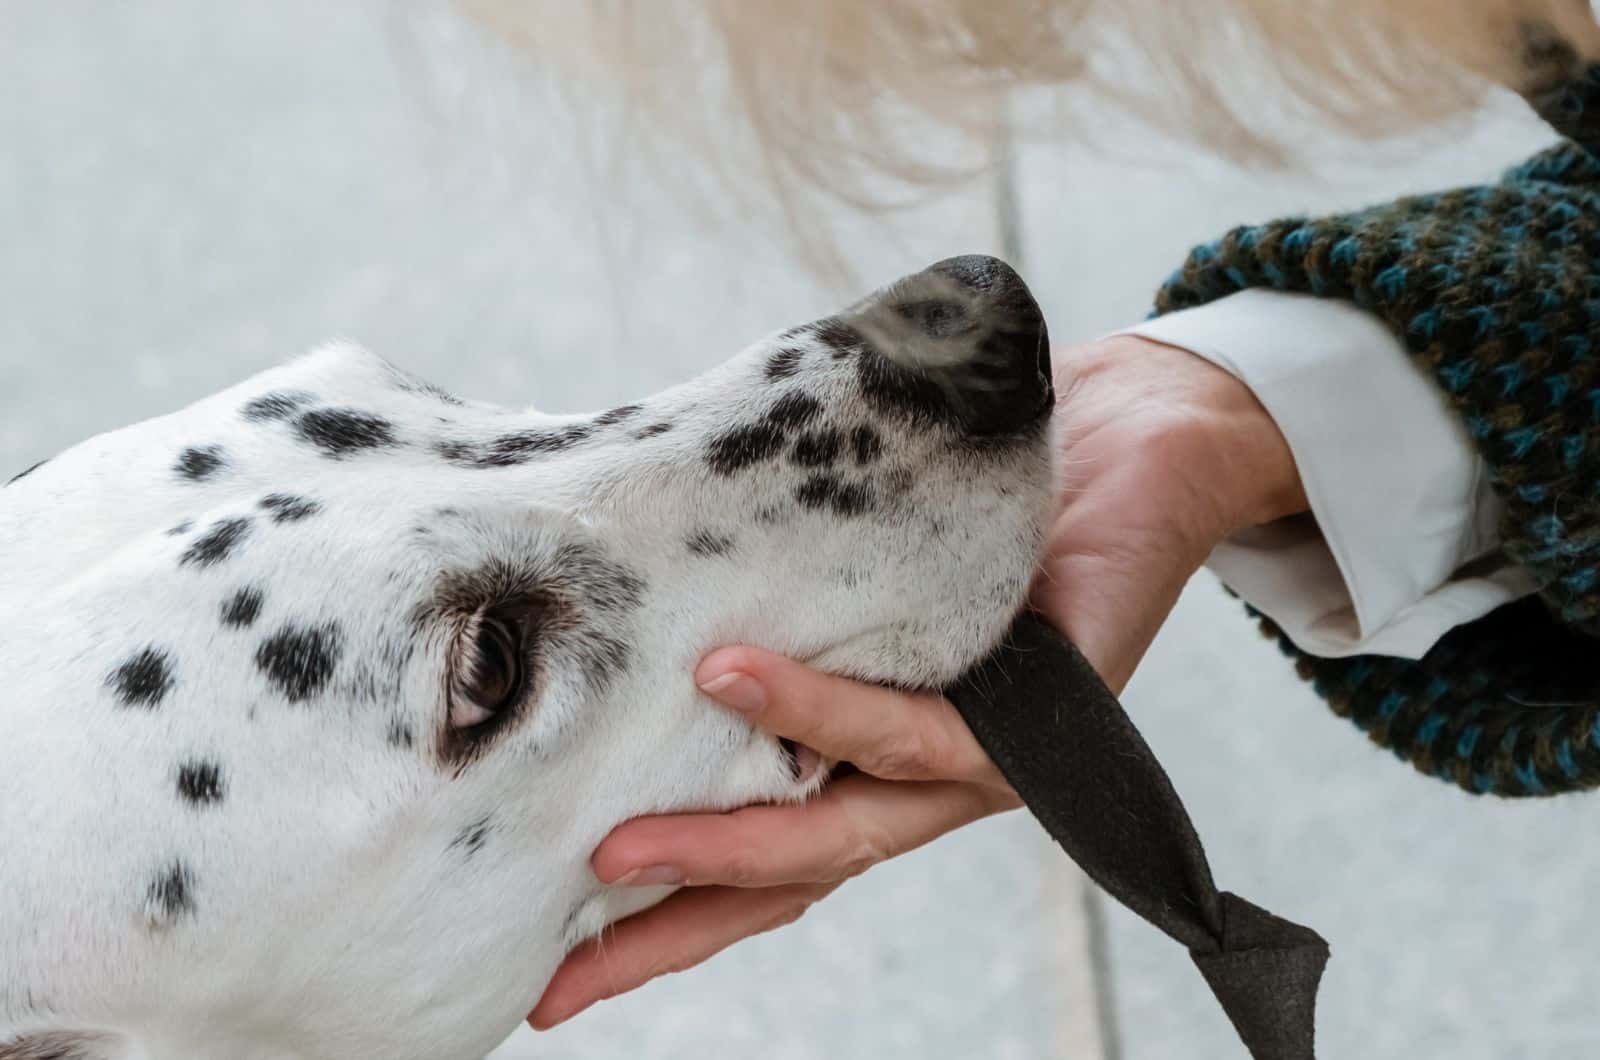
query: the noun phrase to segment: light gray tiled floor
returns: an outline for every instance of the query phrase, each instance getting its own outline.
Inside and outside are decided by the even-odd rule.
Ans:
[[[7,5],[0,47],[0,271],[0,467],[23,467],[91,433],[173,408],[332,335],[350,336],[464,394],[565,410],[601,407],[654,391],[715,363],[754,337],[831,310],[842,296],[805,277],[773,242],[731,217],[684,215],[667,199],[585,202],[560,118],[495,83],[493,56],[427,3],[225,5],[179,0],[113,6],[84,0],[20,0]],[[1600,934],[1585,901],[1600,867],[1592,802],[1501,806],[1474,802],[1409,773],[1319,706],[1207,579],[1193,586],[1129,694],[1129,704],[1192,805],[1221,883],[1321,929],[1336,947],[1320,1016],[1324,1057],[1550,1058],[1600,1055],[1595,989]],[[499,1057],[1046,1058],[1098,1055],[1084,972],[1076,886],[1024,817],[970,829],[852,884],[797,925],[593,1013],[542,1040],[520,1033]],[[1509,118],[1382,168],[1341,165],[1318,181],[1255,176],[1137,145],[1138,159],[1029,149],[1017,165],[1023,256],[1059,344],[1142,316],[1150,289],[1192,243],[1239,221],[1479,178],[1541,141],[1539,130]],[[1129,916],[1110,911],[1111,991],[1125,1060],[1238,1057],[1240,1050],[1182,953]],[[880,227],[845,233],[859,275],[878,283],[951,253],[998,249],[991,190],[981,187]]]

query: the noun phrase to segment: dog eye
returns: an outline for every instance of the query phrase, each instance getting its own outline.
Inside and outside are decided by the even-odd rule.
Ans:
[[[464,670],[453,692],[450,717],[451,727],[466,728],[483,724],[517,701],[523,687],[526,661],[522,634],[523,625],[513,617],[500,615],[492,611],[480,616],[475,638],[464,660]]]

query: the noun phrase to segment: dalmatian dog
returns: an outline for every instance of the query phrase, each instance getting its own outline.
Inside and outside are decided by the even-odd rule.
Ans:
[[[698,694],[690,674],[706,651],[730,643],[757,644],[840,674],[907,687],[941,687],[989,651],[1024,601],[1053,502],[1048,344],[1042,315],[1020,279],[998,260],[971,256],[943,261],[828,318],[769,337],[697,380],[600,415],[556,416],[459,401],[351,345],[329,346],[170,415],[89,439],[0,490],[0,1060],[127,1060],[482,1057],[513,1031],[571,947],[668,893],[599,885],[586,859],[613,826],[639,815],[802,799],[824,782],[813,753],[762,734]]]

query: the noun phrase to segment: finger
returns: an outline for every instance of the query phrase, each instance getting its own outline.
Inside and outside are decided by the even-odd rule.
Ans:
[[[527,1020],[535,1030],[544,1030],[566,1021],[597,1001],[626,993],[659,976],[688,969],[709,958],[736,941],[789,924],[837,885],[805,885],[757,890],[695,888],[679,892],[657,906],[619,922],[598,939],[583,944],[563,961]]]
[[[885,860],[910,851],[951,830],[1018,803],[976,786],[951,782],[913,783],[884,781],[858,774],[831,784],[820,796],[804,804],[751,807],[724,814],[647,817],[622,824],[603,841],[590,862],[601,882],[714,884],[748,888],[805,883],[834,883],[848,879]]]
[[[828,758],[851,762],[862,771],[889,780],[963,780],[993,785],[1004,783],[953,707],[940,696],[906,693],[817,672],[787,658],[756,649],[740,647],[719,650],[704,659],[696,673],[696,682],[708,696],[742,713],[769,732],[803,743]]]

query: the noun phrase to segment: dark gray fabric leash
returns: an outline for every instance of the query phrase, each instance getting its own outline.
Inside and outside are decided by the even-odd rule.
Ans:
[[[1255,1060],[1311,1060],[1314,1056],[1314,1013],[1317,988],[1330,950],[1316,932],[1275,916],[1214,885],[1201,842],[1169,778],[1118,701],[1075,646],[1036,613],[1023,612],[999,648],[946,691],[979,742],[1045,829],[1086,873],[1111,896],[1185,946]]]

